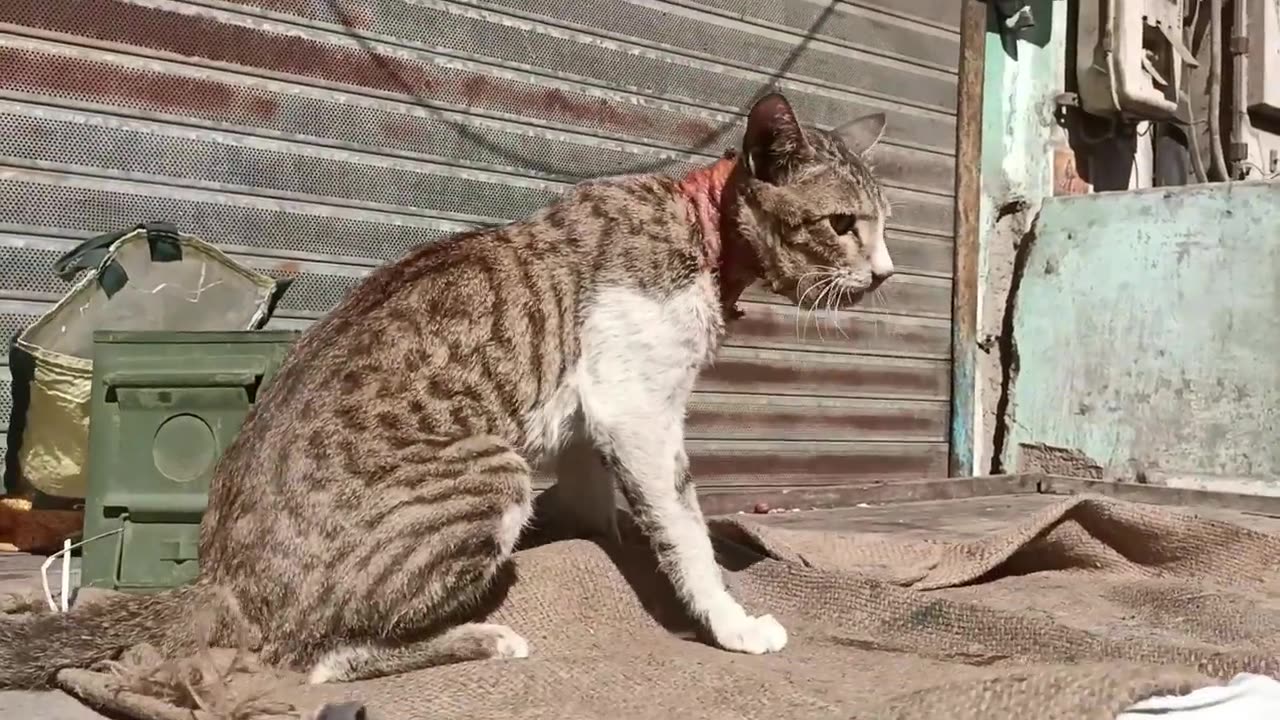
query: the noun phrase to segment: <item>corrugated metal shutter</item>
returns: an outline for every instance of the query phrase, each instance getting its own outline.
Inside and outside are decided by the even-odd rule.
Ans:
[[[169,220],[220,245],[256,268],[297,278],[275,324],[301,328],[331,307],[368,270],[418,244],[465,227],[522,217],[580,178],[653,169],[674,170],[710,160],[736,141],[744,106],[770,84],[786,92],[804,119],[827,127],[875,109],[889,113],[889,129],[877,161],[897,208],[889,242],[901,273],[884,288],[885,303],[845,315],[841,327],[799,332],[795,309],[762,294],[754,295],[714,371],[703,380],[689,423],[694,470],[703,487],[743,484],[805,485],[946,474],[955,111],[959,5],[931,0],[345,0],[6,0],[0,4],[0,331],[6,336],[28,323],[67,288],[48,269],[54,257],[81,238],[147,220]],[[0,405],[8,413],[7,370]]]

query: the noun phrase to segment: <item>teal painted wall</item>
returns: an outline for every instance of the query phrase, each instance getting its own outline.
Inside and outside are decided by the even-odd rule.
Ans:
[[[1111,476],[1146,475],[1150,482],[1244,492],[1280,493],[1280,246],[1280,182],[1257,182],[1046,198],[1028,248],[1013,318],[1017,363],[1006,421],[1009,435],[1002,458],[1007,469],[1029,469],[1027,443],[1079,450]]]

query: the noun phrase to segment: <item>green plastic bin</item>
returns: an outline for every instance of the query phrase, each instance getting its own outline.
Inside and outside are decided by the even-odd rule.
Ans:
[[[134,592],[154,591],[193,581],[196,575],[199,526],[206,504],[211,475],[218,458],[239,430],[259,391],[271,380],[299,331],[185,332],[155,331],[99,331],[94,334],[94,361],[90,411],[88,479],[80,585]]]

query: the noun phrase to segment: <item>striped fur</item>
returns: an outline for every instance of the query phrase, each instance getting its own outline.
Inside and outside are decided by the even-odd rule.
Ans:
[[[559,509],[586,532],[613,536],[613,482],[622,489],[685,605],[721,648],[753,654],[781,650],[788,634],[771,616],[750,617],[726,591],[716,565],[683,450],[684,409],[697,374],[712,359],[740,292],[758,278],[796,302],[852,302],[893,271],[882,237],[888,206],[862,156],[879,137],[884,117],[864,118],[834,132],[802,129],[784,98],[772,94],[752,108],[742,151],[683,178],[647,175],[587,182],[528,218],[503,227],[460,234],[419,249],[373,273],[299,340],[217,467],[200,541],[201,575],[194,587],[146,598],[118,599],[68,614],[0,625],[0,686],[41,687],[56,670],[110,657],[132,643],[147,641],[173,653],[192,648],[197,640],[185,619],[199,608],[217,609],[216,642],[246,635],[269,662],[309,672],[314,682],[361,678],[483,657],[524,657],[531,649],[510,627],[461,622],[490,589],[531,514],[531,467],[561,451]]]

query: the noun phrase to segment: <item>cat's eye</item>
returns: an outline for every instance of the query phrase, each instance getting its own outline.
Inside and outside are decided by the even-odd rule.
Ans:
[[[829,215],[827,219],[833,231],[839,236],[843,236],[851,232],[856,227],[856,220],[854,216],[846,214]]]

